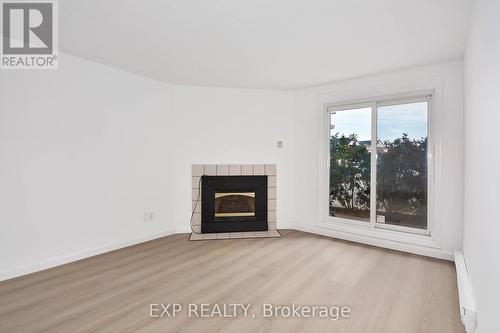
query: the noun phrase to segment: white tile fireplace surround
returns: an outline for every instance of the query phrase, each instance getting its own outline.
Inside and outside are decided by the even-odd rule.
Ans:
[[[192,166],[192,209],[195,209],[192,220],[193,232],[192,240],[217,239],[239,238],[256,237],[281,237],[276,229],[276,186],[277,168],[275,164],[196,164]],[[258,232],[241,232],[201,234],[201,175],[214,176],[241,176],[264,175],[268,176],[267,200],[268,218],[268,231]]]

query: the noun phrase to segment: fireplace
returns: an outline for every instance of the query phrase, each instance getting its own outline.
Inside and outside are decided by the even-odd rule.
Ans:
[[[202,176],[202,195],[201,218],[201,233],[256,231],[268,231],[267,211],[268,207],[267,189],[268,181],[267,176]]]

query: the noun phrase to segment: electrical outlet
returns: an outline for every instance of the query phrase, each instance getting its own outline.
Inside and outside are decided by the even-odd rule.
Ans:
[[[383,215],[377,215],[376,218],[376,222],[379,223],[385,223],[385,216]]]
[[[147,212],[143,214],[143,221],[152,221],[154,218],[154,213],[152,212]]]

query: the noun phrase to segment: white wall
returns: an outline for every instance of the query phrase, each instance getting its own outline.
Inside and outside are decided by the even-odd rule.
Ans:
[[[463,239],[464,251],[475,294],[478,316],[478,329],[480,333],[489,333],[500,332],[500,260],[497,256],[500,252],[500,213],[499,209],[500,167],[500,155],[498,149],[500,127],[500,2],[496,0],[478,0],[475,4],[465,59],[465,83],[466,91],[465,126],[465,189],[464,212],[464,234]]]
[[[293,127],[294,93],[289,91],[238,89],[174,86],[174,103],[175,117],[172,124],[172,134],[175,138],[172,160],[174,167],[174,178],[173,188],[175,192],[174,219],[177,231],[185,232],[189,231],[189,220],[191,213],[191,164],[277,164],[277,226],[281,228],[289,224],[293,217],[293,166],[292,155],[294,143]],[[282,149],[277,148],[277,140],[282,140],[284,144]]]
[[[293,221],[296,227],[304,230],[331,235],[333,233],[319,225],[324,217],[320,213],[318,184],[320,180],[320,150],[322,146],[323,110],[323,103],[331,101],[347,101],[355,99],[415,91],[439,86],[439,100],[435,101],[437,121],[441,124],[437,130],[441,140],[439,158],[441,173],[436,201],[436,224],[441,232],[438,249],[423,250],[413,246],[407,246],[403,248],[400,244],[388,241],[380,242],[367,237],[355,238],[352,234],[336,232],[334,236],[425,254],[451,259],[454,250],[461,248],[463,173],[463,62],[456,61],[409,69],[387,74],[364,77],[305,89],[297,92],[296,101],[295,132],[295,151],[294,158],[295,174],[293,188],[296,193],[301,193],[295,197]]]
[[[62,263],[173,231],[172,215],[167,203],[171,200],[171,154],[169,144],[171,137],[169,130],[172,98],[170,85],[63,54],[59,70],[0,71],[0,280],[6,278]],[[154,221],[143,222],[143,212],[155,211]]]

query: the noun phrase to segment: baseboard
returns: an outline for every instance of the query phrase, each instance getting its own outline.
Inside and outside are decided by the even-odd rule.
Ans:
[[[280,223],[277,225],[277,229],[295,229],[295,225],[287,223]]]
[[[52,258],[28,265],[20,266],[8,271],[0,272],[0,281],[2,281],[13,278],[51,268],[72,262],[119,249],[144,242],[167,236],[173,234],[175,230],[173,228],[160,233],[131,240],[108,245],[102,247],[76,252],[66,255]]]
[[[370,237],[324,228],[316,226],[304,226],[291,224],[287,226],[288,228],[306,232],[339,239],[370,245],[404,252],[441,259],[452,261],[454,260],[454,253],[440,249],[432,248],[409,244]]]
[[[467,333],[472,333],[476,332],[477,326],[477,313],[473,289],[468,270],[466,260],[462,252],[456,250],[455,255],[455,263],[457,275],[457,283],[459,295],[460,315]]]
[[[191,233],[192,231],[190,227],[189,226],[185,226],[183,227],[175,227],[174,229],[174,233],[176,234]]]

